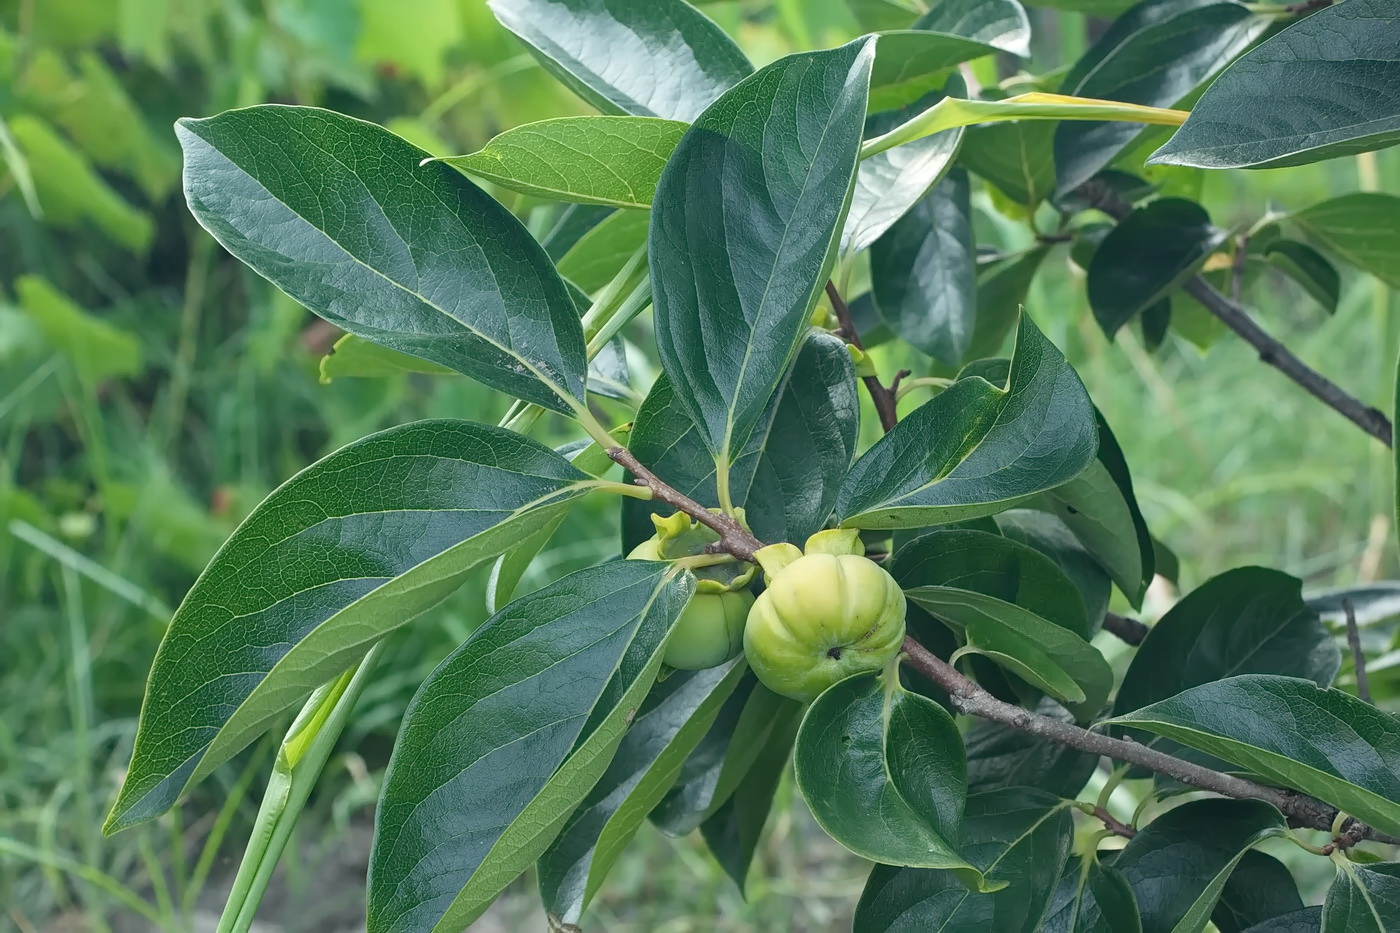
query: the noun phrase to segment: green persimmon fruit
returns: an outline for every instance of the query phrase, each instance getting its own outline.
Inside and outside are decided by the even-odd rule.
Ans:
[[[786,565],[768,572],[768,586],[750,610],[744,633],[744,647],[749,665],[763,683],[773,691],[800,701],[810,701],[831,685],[856,673],[881,670],[900,650],[904,639],[906,600],[896,581],[882,568],[859,554],[815,552],[809,543],[808,554],[775,562]],[[777,545],[789,549],[796,555],[793,545]]]
[[[684,670],[702,670],[717,666],[737,656],[743,649],[745,622],[755,597],[746,589],[715,592],[702,586],[691,599],[677,621],[666,643],[663,662],[671,667]],[[660,541],[653,537],[639,545],[628,555],[628,559],[659,560]]]

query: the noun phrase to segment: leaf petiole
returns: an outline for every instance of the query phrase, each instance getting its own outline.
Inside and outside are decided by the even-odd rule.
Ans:
[[[1082,98],[1043,92],[1031,92],[998,101],[969,100],[951,97],[945,98],[890,132],[866,141],[862,146],[860,156],[864,159],[898,146],[953,128],[983,123],[1025,119],[1091,120],[1142,123],[1177,126],[1185,122],[1188,112],[1092,98]]]

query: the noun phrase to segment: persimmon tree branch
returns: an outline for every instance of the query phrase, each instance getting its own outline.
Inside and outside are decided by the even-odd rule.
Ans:
[[[645,487],[651,491],[653,499],[668,504],[690,516],[698,522],[712,529],[720,536],[711,549],[716,552],[727,553],[742,560],[754,563],[756,551],[764,545],[735,518],[721,512],[713,512],[660,479],[625,447],[618,446],[607,449],[608,456],[632,474],[637,485]]]
[[[903,644],[909,665],[948,693],[954,708],[960,713],[991,720],[1081,751],[1148,768],[1197,788],[1232,797],[1264,800],[1279,809],[1293,826],[1330,831],[1337,817],[1337,808],[1293,790],[1266,786],[1179,759],[1137,742],[1105,736],[999,700],[909,636]],[[1356,841],[1368,839],[1389,844],[1400,842],[1350,818],[1337,838]]]
[[[1150,631],[1150,627],[1135,619],[1109,612],[1104,615],[1102,627],[1106,631],[1128,644],[1134,646],[1140,645]]]
[[[1242,306],[1217,290],[1203,276],[1195,275],[1184,284],[1183,289],[1223,323],[1256,350],[1261,361],[1275,368],[1324,403],[1388,446],[1393,444],[1392,424],[1383,412],[1362,402],[1305,363],[1255,322]],[[1132,213],[1132,206],[1109,186],[1101,182],[1091,181],[1075,189],[1089,204],[1120,221]]]
[[[889,388],[882,384],[877,376],[869,375],[862,377],[884,431],[888,432],[897,424],[898,418],[896,403],[896,391],[900,380],[905,373],[901,373]],[[852,345],[858,349],[864,351],[858,332],[855,326],[848,306],[832,282],[828,280],[825,287],[826,294],[831,303],[839,323],[841,335]]]

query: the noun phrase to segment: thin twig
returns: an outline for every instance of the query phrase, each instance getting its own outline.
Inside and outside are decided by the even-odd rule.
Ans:
[[[1119,615],[1108,611],[1103,618],[1103,629],[1128,644],[1134,646],[1140,645],[1150,631],[1150,627],[1137,620]]]
[[[1106,829],[1118,836],[1131,839],[1138,834],[1136,828],[1120,821],[1105,808],[1101,806],[1093,806],[1093,815],[1103,823]]]
[[[1373,702],[1370,691],[1365,659],[1360,641],[1359,629],[1351,599],[1343,598],[1342,603],[1346,623],[1347,639],[1352,656],[1357,685],[1357,697],[1368,704]]]
[[[1256,350],[1261,361],[1277,369],[1315,397],[1388,446],[1392,445],[1392,424],[1383,412],[1362,402],[1310,367],[1259,326],[1242,307],[1217,290],[1204,278],[1198,275],[1185,282],[1183,289]],[[1100,182],[1089,182],[1079,187],[1078,193],[1093,206],[1120,221],[1132,212],[1132,206],[1107,185]]]
[[[864,376],[863,381],[871,398],[884,431],[891,431],[898,421],[895,392],[883,385],[876,376]],[[829,279],[824,288],[840,324],[840,330],[850,344],[859,349],[864,349],[847,305],[833,283]]]
[[[720,536],[714,550],[725,552],[745,561],[755,562],[755,552],[764,545],[732,516],[710,510],[666,483],[638,461],[631,451],[623,447],[612,447],[607,452],[609,457],[634,475],[636,484],[650,488],[654,499],[669,504],[715,531]]]
[[[1140,743],[1106,736],[1000,701],[909,636],[905,638],[904,648],[909,664],[948,693],[953,706],[958,712],[1001,723],[1028,734],[1043,737],[1062,745],[1144,767],[1195,787],[1232,797],[1264,800],[1279,809],[1292,825],[1330,831],[1337,816],[1337,808],[1292,790],[1266,786],[1184,761]],[[1400,842],[1368,826],[1358,830],[1349,825],[1342,831],[1355,833],[1357,837],[1396,845]]]

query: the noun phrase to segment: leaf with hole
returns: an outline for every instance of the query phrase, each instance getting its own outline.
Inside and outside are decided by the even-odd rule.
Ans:
[[[658,561],[615,561],[570,574],[544,589],[515,601],[483,624],[427,678],[408,707],[383,781],[369,870],[367,918],[369,931],[464,928],[558,836],[574,809],[604,775],[632,717],[655,681],[668,633],[694,591],[694,578]]]
[[[593,482],[552,450],[508,430],[459,421],[420,421],[368,436],[315,463],[279,487],[239,526],[192,588],[170,622],[153,666],[131,766],[105,828],[111,832],[160,815],[174,804],[183,790],[238,752],[317,687],[355,663],[375,641],[437,604],[460,585],[470,570],[548,524]]]
[[[720,97],[687,131],[662,176],[652,212],[649,245],[657,345],[662,365],[724,476],[738,458],[795,355],[832,262],[855,178],[874,43],[866,38],[832,50],[792,55],[778,60]]]
[[[1181,129],[1151,157],[1153,162],[1216,168],[1259,168],[1298,165],[1389,147],[1400,141],[1400,47],[1394,39],[1400,30],[1400,12],[1386,0],[1351,0],[1326,7],[1293,23],[1241,57],[1208,88]]]
[[[1027,316],[1022,317],[1006,389],[1000,389],[978,376],[963,378],[906,417],[856,462],[841,489],[835,510],[843,526],[865,528],[914,528],[962,521],[1002,511],[1074,478],[1092,463],[1098,445],[1093,407],[1076,373]]]
[[[515,127],[490,140],[484,148],[471,154],[437,159],[469,175],[527,195],[559,201],[643,209],[649,209],[661,171],[686,128],[686,123],[649,117],[605,116],[564,117]]]
[[[1311,681],[1291,677],[1252,674],[1232,677],[1192,688],[1170,698],[1113,718],[1109,722],[1145,730],[1223,759],[1275,782],[1318,798],[1387,833],[1400,834],[1400,730],[1395,717],[1337,689],[1320,689]]]
[[[419,164],[428,154],[378,126],[316,108],[265,105],[177,123],[176,132],[185,151],[185,191],[192,213],[226,249],[308,308],[351,333],[461,372],[508,394],[565,413],[582,404],[586,368],[582,333],[574,303],[547,255],[516,218],[459,173],[442,163]]]
[[[683,0],[489,0],[490,8],[502,25],[515,34],[556,78],[601,112],[690,121],[724,92],[748,76],[754,70],[741,50],[718,25]]]

